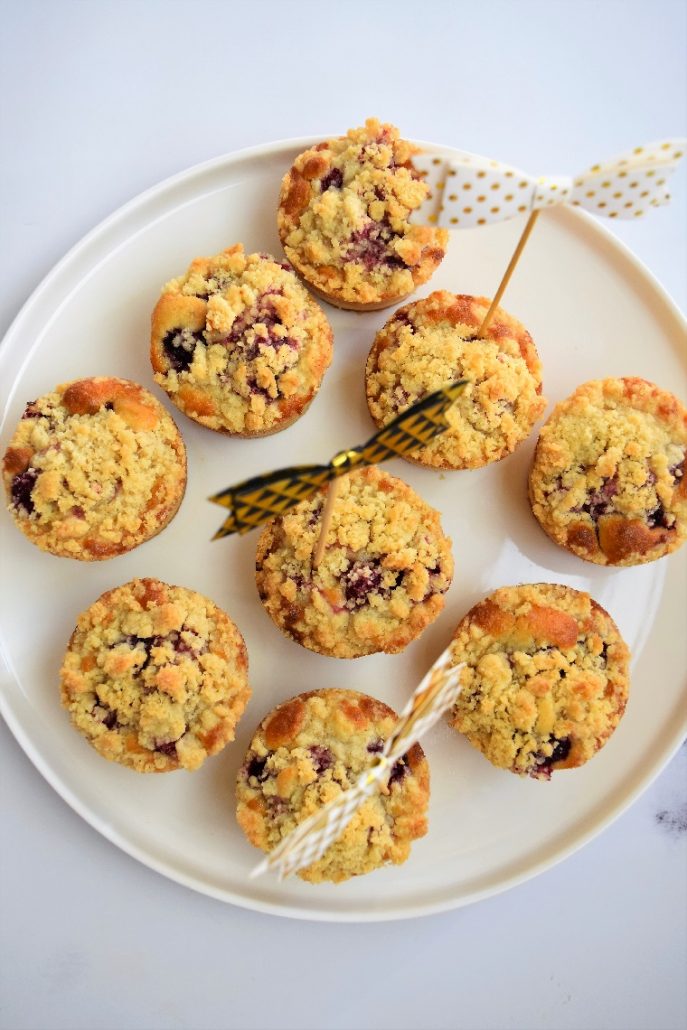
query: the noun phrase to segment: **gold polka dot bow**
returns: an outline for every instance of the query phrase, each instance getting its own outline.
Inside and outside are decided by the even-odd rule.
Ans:
[[[687,139],[675,139],[646,145],[594,166],[575,177],[534,177],[496,161],[472,155],[449,161],[426,153],[414,157],[413,163],[423,174],[431,193],[417,213],[417,220],[452,228],[470,228],[508,219],[518,215],[565,203],[579,206],[592,213],[613,218],[630,218],[642,216],[652,207],[661,206],[670,200],[666,182],[685,153]]]
[[[254,877],[268,870],[278,871],[280,879],[317,861],[340,836],[369,796],[379,791],[388,792],[395,765],[404,767],[408,750],[455,702],[461,689],[460,677],[465,663],[454,665],[450,647],[439,657],[418,686],[400,715],[397,723],[385,743],[381,752],[370,761],[370,767],[362,773],[355,784],[332,799],[318,811],[301,822],[250,874]]]
[[[460,380],[428,395],[404,411],[375,434],[364,445],[338,453],[328,465],[295,466],[257,476],[213,495],[209,500],[232,511],[213,538],[218,539],[237,532],[244,533],[272,518],[281,515],[331,481],[359,466],[374,465],[393,457],[405,454],[424,446],[447,428],[446,413],[467,384],[467,380]]]

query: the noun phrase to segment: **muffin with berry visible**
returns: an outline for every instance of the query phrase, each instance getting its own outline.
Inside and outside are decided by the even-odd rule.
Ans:
[[[186,451],[173,419],[150,393],[134,382],[110,377],[94,377],[60,385],[54,391],[28,403],[3,458],[3,475],[9,510],[17,525],[31,542],[54,555],[89,561],[106,559],[125,553],[159,533],[173,518],[183,498],[186,482]]]
[[[548,781],[554,771],[582,766],[607,742],[625,711],[629,687],[629,651],[610,615],[586,593],[557,584],[532,584],[500,588],[472,608],[458,626],[451,647],[453,664],[466,663],[461,676],[462,689],[449,718],[450,726],[465,735],[496,767]]]
[[[237,819],[250,843],[268,853],[308,817],[356,783],[361,774],[372,765],[398,719],[393,710],[376,699],[351,690],[325,689],[299,695],[279,705],[262,721],[253,738],[237,780]],[[401,864],[409,857],[411,842],[427,832],[426,814],[429,796],[429,770],[422,748],[416,743],[393,767],[382,787],[366,799],[338,838],[318,860],[297,873],[302,879],[315,883],[325,881],[339,882],[369,872],[390,863]]]
[[[459,378],[469,381],[463,393],[447,411],[448,429],[427,445],[405,456],[409,461],[444,470],[477,468],[507,456],[527,437],[546,406],[542,391],[541,363],[530,334],[521,323],[498,307],[483,337],[476,336],[491,303],[485,298],[437,291],[396,311],[376,336],[366,364],[366,394],[371,417],[380,428],[428,394]]]
[[[167,283],[152,315],[151,356],[155,379],[181,411],[204,426],[223,433],[247,437],[264,436],[285,429],[304,413],[318,390],[332,357],[333,332],[322,310],[303,287],[289,265],[264,254],[245,254],[240,243],[215,256],[193,260],[186,274]]]
[[[676,550],[687,539],[687,410],[674,395],[643,379],[630,377],[589,381],[556,407],[541,431],[529,478],[529,495],[533,513],[551,540],[580,557],[601,565],[629,566],[652,561]]]
[[[329,139],[300,154],[282,181],[277,226],[287,257],[313,290],[336,307],[373,311],[397,303],[430,278],[444,256],[448,241],[447,230],[411,224],[410,218],[426,197],[428,188],[414,168],[411,158],[419,149],[399,137],[397,128],[370,118],[362,128],[350,129],[346,136]]]
[[[79,617],[61,666],[61,697],[75,727],[102,756],[139,772],[166,772],[178,769],[194,770],[234,739],[235,729],[249,698],[247,654],[243,638],[231,619],[213,602],[191,590],[152,579],[137,579],[106,592]]]
[[[350,473],[341,479],[321,561],[313,568],[313,555],[319,538],[325,494],[324,489],[267,524],[257,544],[256,577],[260,597],[270,617],[287,636],[315,652],[341,658],[354,658],[379,652],[399,653],[439,615],[454,571],[450,542],[442,530],[438,513],[421,499],[406,483],[373,466]]]

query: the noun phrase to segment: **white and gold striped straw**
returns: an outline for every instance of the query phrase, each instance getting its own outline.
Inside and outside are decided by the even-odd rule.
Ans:
[[[276,871],[281,879],[317,861],[332,843],[337,840],[356,812],[370,795],[382,788],[383,782],[395,764],[441,716],[455,701],[460,691],[460,674],[465,664],[453,665],[450,647],[435,662],[416,689],[403,710],[395,727],[385,742],[382,752],[375,757],[370,767],[361,774],[356,784],[323,806],[318,812],[301,822],[250,874],[253,878],[269,870]]]

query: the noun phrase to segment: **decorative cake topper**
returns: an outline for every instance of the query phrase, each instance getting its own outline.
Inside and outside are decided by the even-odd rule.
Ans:
[[[416,218],[453,229],[471,228],[501,221],[529,212],[529,218],[477,336],[484,336],[541,210],[561,204],[579,206],[592,213],[612,218],[632,218],[641,216],[651,208],[665,204],[671,199],[666,184],[687,149],[687,139],[677,138],[635,148],[631,151],[597,164],[575,177],[534,177],[500,162],[475,155],[468,155],[448,160],[422,153],[414,158],[414,166],[421,172],[431,191],[417,213]]]
[[[332,520],[336,501],[341,488],[342,480],[342,476],[331,482],[328,486],[320,521],[320,528],[313,555],[312,564],[314,570],[318,568],[324,553],[325,547],[330,525]]]
[[[290,467],[255,477],[213,495],[209,500],[232,511],[213,538],[217,539],[236,533],[244,533],[285,512],[329,482],[359,466],[369,466],[412,451],[428,443],[447,428],[446,412],[467,384],[467,380],[460,380],[430,394],[404,411],[375,434],[364,445],[338,453],[328,465],[311,465]]]
[[[460,676],[464,663],[452,666],[452,652],[450,646],[432,666],[409,700],[380,753],[374,757],[369,768],[362,773],[354,786],[344,791],[298,825],[250,874],[253,878],[268,870],[277,870],[280,879],[317,861],[340,835],[358,810],[369,796],[382,789],[396,762],[404,757],[410,748],[454,703],[461,689]]]
[[[687,150],[687,139],[674,139],[643,146],[593,166],[577,176],[535,177],[497,161],[471,155],[449,160],[425,154],[415,156],[413,162],[430,189],[430,196],[419,210],[416,217],[450,228],[469,228],[506,220],[520,214],[566,203],[582,207],[591,213],[613,218],[630,218],[642,216],[649,208],[666,204],[670,199],[666,182]]]

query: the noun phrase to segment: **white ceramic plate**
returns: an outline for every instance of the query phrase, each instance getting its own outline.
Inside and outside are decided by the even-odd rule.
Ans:
[[[337,450],[365,441],[373,429],[364,402],[363,367],[374,334],[391,312],[360,314],[328,309],[335,331],[335,358],[318,397],[304,418],[282,434],[256,441],[231,440],[201,428],[173,410],[188,445],[190,483],[180,513],[160,536],[124,557],[89,565],[44,555],[24,539],[6,514],[0,520],[0,612],[4,713],[13,732],[38,769],[68,803],[114,844],[170,878],[225,901],[272,913],[313,919],[378,920],[412,916],[455,907],[503,890],[548,868],[602,830],[646,787],[680,744],[685,722],[687,551],[642,567],[612,572],[580,561],[555,547],[536,525],[528,507],[525,484],[534,438],[497,466],[444,476],[397,460],[388,465],[440,511],[454,545],[456,572],[443,616],[401,655],[342,661],[316,655],[281,637],[258,602],[253,575],[256,534],[209,543],[223,512],[204,498],[249,475],[290,463],[328,460]],[[588,590],[614,617],[634,654],[631,698],[626,715],[609,744],[589,765],[539,784],[495,769],[461,738],[441,725],[423,741],[433,773],[429,832],[405,864],[335,886],[247,877],[260,856],[245,841],[234,820],[234,778],[255,725],[278,702],[305,689],[338,685],[366,691],[399,708],[473,602],[500,585],[544,580]],[[73,249],[39,287],[17,318],[0,349],[0,398],[2,451],[27,401],[70,379],[103,373],[132,378],[155,390],[148,361],[149,318],[161,285],[197,257],[242,240],[248,250],[280,252],[274,220],[278,183],[295,155],[314,141],[300,139],[245,151],[199,166],[150,190],[112,216]],[[231,613],[247,640],[254,693],[235,742],[196,773],[144,777],[105,761],[74,732],[58,701],[57,670],[77,615],[106,589],[137,576],[154,576],[204,592]],[[612,375],[640,375],[685,396],[684,322],[651,275],[596,221],[571,209],[557,209],[542,216],[503,303],[530,328],[543,361],[545,394],[553,404],[584,380]],[[522,226],[512,222],[453,234],[446,259],[421,297],[438,288],[480,294],[494,291]]]

